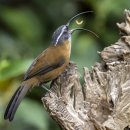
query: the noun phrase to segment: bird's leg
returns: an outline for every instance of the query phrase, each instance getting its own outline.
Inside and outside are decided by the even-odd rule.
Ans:
[[[61,97],[61,89],[60,91],[61,87],[60,86],[62,85],[58,84],[57,85],[57,81],[58,77],[53,80],[52,81],[50,87],[53,92],[54,90],[54,94],[55,92],[57,96],[60,97]]]
[[[60,95],[58,97],[61,96],[59,89],[58,90],[59,86],[57,85],[56,80],[58,79],[56,78],[52,80],[51,84],[50,84],[50,89],[48,89],[49,87],[47,84],[44,83],[44,84],[41,84],[41,87],[51,94],[53,93],[53,94],[56,93],[57,95]],[[54,85],[54,86],[53,86]],[[51,90],[50,90],[51,89]]]
[[[43,84],[40,86],[48,92],[50,93],[54,93],[50,90],[49,90],[47,85],[45,84]]]
[[[56,98],[58,96],[55,94],[56,93],[48,89],[48,86],[46,84],[42,84],[41,87],[47,91],[50,96],[51,96],[51,94],[55,95]]]

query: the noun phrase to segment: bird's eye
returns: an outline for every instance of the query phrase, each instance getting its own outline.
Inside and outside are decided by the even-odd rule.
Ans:
[[[67,30],[64,30],[65,35],[67,32]]]

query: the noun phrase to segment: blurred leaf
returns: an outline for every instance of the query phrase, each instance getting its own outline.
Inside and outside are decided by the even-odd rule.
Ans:
[[[99,51],[99,48],[95,41],[94,42],[95,37],[91,36],[93,37],[86,35],[85,33],[83,34],[79,36],[78,36],[77,40],[73,42],[73,46],[72,49],[73,53],[74,53],[72,58],[74,62],[76,62],[77,63],[79,68],[80,68],[80,73],[82,69],[85,66],[89,67],[89,68],[96,63],[94,62],[99,60],[99,54],[98,56],[97,51]],[[81,50],[83,51],[80,51]]]
[[[44,111],[44,110],[43,106],[32,100],[26,99],[24,100],[23,100],[20,106],[17,114],[16,115],[15,119],[19,117],[20,118],[25,122],[29,124],[33,124],[32,125],[37,127],[38,128],[42,130],[48,130],[48,119],[47,115]]]
[[[21,59],[12,61],[5,60],[1,61],[0,64],[0,80],[4,80],[14,77],[18,76],[24,73],[27,69],[31,63],[33,61],[30,59],[26,59],[24,60]]]
[[[0,96],[4,94],[3,92],[6,92],[8,88],[13,87],[12,85],[15,85],[13,83],[13,79],[9,79],[5,80],[2,80],[4,81],[0,80]]]
[[[0,64],[0,71],[5,68],[9,66],[9,62],[8,61],[4,59]]]
[[[0,15],[5,22],[14,30],[12,31],[15,31],[19,38],[24,39],[29,42],[34,43],[39,42],[37,41],[41,40],[42,36],[42,31],[44,30],[41,30],[41,25],[39,21],[33,12],[28,8],[15,9],[9,8],[2,8],[2,12],[1,10]]]

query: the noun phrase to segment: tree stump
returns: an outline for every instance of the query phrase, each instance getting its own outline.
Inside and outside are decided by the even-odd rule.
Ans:
[[[93,67],[91,72],[87,67],[84,67],[84,84],[85,85],[81,86],[80,81],[80,75],[77,70],[76,64],[70,63],[66,69],[66,71],[59,76],[53,83],[52,81],[50,92],[47,92],[42,99],[42,101],[46,109],[52,118],[58,123],[62,130],[128,130],[130,122],[130,11],[125,9],[124,14],[125,20],[122,24],[116,23],[120,31],[121,37],[117,42],[110,46],[106,47],[103,51],[99,53],[102,59],[102,63],[96,63],[94,67]]]

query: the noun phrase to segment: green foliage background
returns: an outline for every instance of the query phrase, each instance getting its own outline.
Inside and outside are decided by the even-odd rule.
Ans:
[[[88,33],[84,32],[77,32],[73,34],[72,39],[72,51],[71,60],[77,63],[80,72],[82,73],[83,66],[86,66],[90,68],[96,63],[94,62],[100,62],[100,58],[97,52],[102,50],[106,46],[115,42],[119,38],[119,33],[115,23],[123,21],[123,11],[130,8],[130,0],[0,0],[0,130],[58,130],[58,127],[43,109],[41,99],[44,90],[40,88],[34,88],[26,97],[22,102],[16,114],[14,121],[11,123],[4,121],[3,116],[4,111],[7,104],[12,95],[16,89],[19,85],[22,79],[24,74],[31,63],[35,57],[45,49],[50,44],[52,35],[55,29],[61,25],[66,23],[71,17],[80,12],[89,10],[93,10],[95,12],[83,16],[77,19],[80,20],[84,19],[83,25],[76,25],[75,21],[71,24],[71,28],[75,28],[79,26],[92,30],[98,34],[100,38],[98,39]]]

